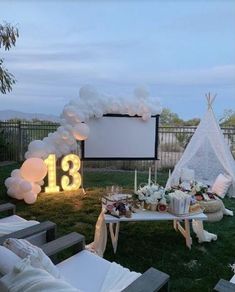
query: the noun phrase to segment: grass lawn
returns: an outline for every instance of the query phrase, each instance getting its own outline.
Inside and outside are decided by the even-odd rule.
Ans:
[[[107,248],[104,258],[117,262],[131,269],[139,272],[143,272],[151,266],[159,269],[167,273],[171,276],[171,291],[183,292],[184,291],[212,291],[214,286],[220,278],[229,279],[234,275],[228,265],[235,262],[235,221],[233,217],[225,217],[221,222],[215,223],[205,223],[205,229],[218,235],[218,241],[211,243],[199,244],[193,234],[193,244],[191,252],[185,245],[184,238],[178,233],[173,230],[172,222],[159,222],[126,223],[121,225],[118,249],[115,256],[113,253],[109,238]],[[16,165],[0,167],[0,195],[1,202],[11,201],[17,205],[17,214],[27,219],[35,219],[41,221],[48,219],[55,222],[58,226],[58,236],[72,231],[76,231],[85,235],[87,243],[93,240],[95,222],[100,211],[100,199],[106,185],[118,184],[123,186],[127,192],[131,192],[133,185],[133,172],[105,172],[97,171],[85,172],[85,184],[87,193],[85,197],[78,194],[65,194],[51,195],[43,194],[39,196],[37,201],[33,206],[26,205],[22,202],[11,199],[6,195],[6,190],[4,186],[4,180],[9,176],[11,171],[16,168]],[[224,201],[227,208],[235,211],[235,199],[225,199]],[[164,184],[166,180],[167,173],[158,173],[159,177],[159,183]],[[147,181],[147,173],[139,175],[139,181]]]

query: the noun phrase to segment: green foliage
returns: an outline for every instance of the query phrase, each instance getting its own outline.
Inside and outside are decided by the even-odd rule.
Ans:
[[[220,125],[223,127],[235,126],[235,111],[231,109],[226,109],[228,110],[225,110],[221,119],[220,120]]]
[[[184,121],[184,126],[196,126],[200,123],[200,119],[198,118],[195,118],[191,119]]]
[[[177,114],[173,112],[169,109],[168,108],[164,108],[160,116],[160,125],[163,126],[196,126],[200,123],[200,119],[199,118],[195,118],[187,120],[186,121],[180,118]]]
[[[179,116],[175,113],[174,113],[169,109],[168,108],[164,108],[160,116],[160,123],[162,126],[171,125],[171,126],[174,125],[181,125],[183,124],[183,120],[179,118]]]
[[[0,48],[3,48],[2,47],[6,50],[10,50],[10,48],[16,44],[16,40],[19,36],[19,32],[17,28],[8,23],[3,23],[5,24],[0,24]],[[15,84],[16,80],[13,74],[12,74],[5,68],[3,64],[4,60],[0,57],[0,91],[4,94],[11,91],[12,89],[13,84]]]
[[[16,81],[13,74],[9,73],[7,69],[3,67],[3,59],[0,59],[0,91],[4,94],[11,91],[12,89],[12,85],[16,83]]]
[[[185,149],[188,144],[190,140],[193,135],[192,133],[181,132],[177,132],[179,133],[176,133],[176,137],[181,147],[183,147]]]

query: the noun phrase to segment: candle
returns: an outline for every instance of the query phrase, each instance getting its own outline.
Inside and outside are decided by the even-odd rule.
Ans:
[[[169,174],[168,176],[170,179],[171,175],[171,169],[169,169]]]
[[[148,184],[149,186],[151,183],[151,167],[149,167],[149,171]]]
[[[155,168],[154,181],[155,185],[157,182],[157,167],[155,163]]]
[[[137,171],[135,168],[134,182],[134,193],[136,193],[137,189]]]

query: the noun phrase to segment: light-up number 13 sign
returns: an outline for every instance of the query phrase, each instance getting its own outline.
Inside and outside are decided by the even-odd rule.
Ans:
[[[61,181],[61,186],[64,191],[73,191],[78,189],[81,185],[81,176],[79,172],[78,172],[80,168],[81,164],[80,159],[77,155],[73,154],[69,154],[64,157],[61,162],[61,166],[62,170],[69,173],[69,176],[65,175],[62,176]],[[50,154],[46,160],[43,161],[47,164],[48,172],[48,186],[44,188],[46,193],[52,193],[59,192],[61,188],[57,185],[56,174],[56,157],[54,154]]]

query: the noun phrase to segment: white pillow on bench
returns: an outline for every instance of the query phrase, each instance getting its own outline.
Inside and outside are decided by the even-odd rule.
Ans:
[[[42,249],[32,244],[26,240],[22,239],[9,238],[4,242],[4,246],[10,250],[22,259],[28,257],[30,258],[31,263],[33,267],[38,268],[44,269],[54,277],[58,279],[62,277],[58,269],[52,262],[48,256],[44,253]]]
[[[219,174],[216,179],[212,187],[212,192],[216,194],[222,198],[224,198],[228,190],[232,183],[232,178],[228,176],[221,174]]]
[[[12,271],[13,268],[15,264],[21,260],[21,258],[11,251],[5,247],[4,246],[0,246],[0,274],[3,275],[7,274]]]
[[[22,259],[14,266],[11,272],[6,275],[0,279],[0,286],[1,292],[14,291],[32,291],[61,292],[83,292],[73,287],[68,283],[60,279],[56,279],[50,274],[46,271],[42,269],[33,267],[29,257]]]

